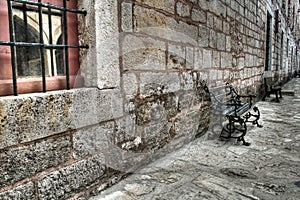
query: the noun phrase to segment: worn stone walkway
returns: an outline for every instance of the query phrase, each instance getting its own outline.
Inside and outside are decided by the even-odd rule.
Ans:
[[[200,139],[196,140],[177,151],[170,154],[150,164],[108,189],[104,191],[98,196],[91,198],[99,200],[131,200],[136,199],[155,200],[172,200],[223,199],[262,199],[283,200],[287,199],[292,200],[300,199],[300,78],[295,78],[285,85],[283,89],[295,89],[295,96],[284,96],[280,103],[272,102],[270,98],[263,102],[257,104],[261,111],[263,128],[252,127],[247,134],[246,140],[251,142],[251,146],[247,147],[232,141],[227,142],[216,140],[206,140]]]

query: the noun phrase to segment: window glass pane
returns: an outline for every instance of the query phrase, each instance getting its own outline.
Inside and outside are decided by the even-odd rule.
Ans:
[[[39,15],[37,6],[25,5],[18,3],[14,3],[13,16],[14,21],[15,37],[15,42],[22,42],[31,43],[25,47],[16,47],[17,61],[17,71],[18,77],[40,77],[42,74],[40,52],[40,46],[36,45],[36,44],[40,43],[40,32]],[[62,36],[62,15],[61,11],[54,10],[47,8],[42,8],[42,15],[43,43],[47,45],[56,44],[63,44],[61,34]],[[65,75],[63,56],[64,52],[62,48],[55,49],[51,48],[45,50],[44,54],[45,66],[45,70],[46,76],[50,76]]]

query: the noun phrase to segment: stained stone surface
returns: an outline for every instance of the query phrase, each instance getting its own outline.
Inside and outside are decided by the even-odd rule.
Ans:
[[[295,89],[295,96],[284,96],[280,103],[272,102],[273,95],[266,101],[257,103],[261,113],[261,122],[264,128],[253,127],[249,124],[249,130],[245,138],[251,143],[251,147],[244,146],[234,140],[226,141],[221,141],[217,139],[217,133],[212,133],[212,139],[199,139],[141,169],[112,187],[104,191],[98,196],[92,197],[91,200],[125,199],[129,200],[138,199],[145,200],[162,199],[166,200],[183,199],[255,199],[270,199],[277,200],[288,199],[295,200],[300,198],[300,116],[300,101],[296,101],[300,99],[300,78],[296,78],[287,83],[283,89]]]

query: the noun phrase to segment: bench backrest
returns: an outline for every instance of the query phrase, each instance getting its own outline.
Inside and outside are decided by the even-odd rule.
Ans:
[[[206,91],[209,92],[211,99],[212,107],[212,111],[216,114],[225,115],[229,113],[232,113],[236,115],[242,114],[240,112],[240,108],[247,109],[251,107],[252,105],[251,100],[249,103],[243,102],[241,101],[241,97],[236,90],[230,83],[227,83],[223,85],[210,88],[206,87]]]

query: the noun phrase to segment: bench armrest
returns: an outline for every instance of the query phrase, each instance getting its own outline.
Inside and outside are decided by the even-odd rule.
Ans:
[[[237,101],[241,102],[240,98],[248,98],[249,100],[249,104],[251,107],[253,98],[256,98],[258,96],[251,94],[249,95],[238,95],[237,97]]]

